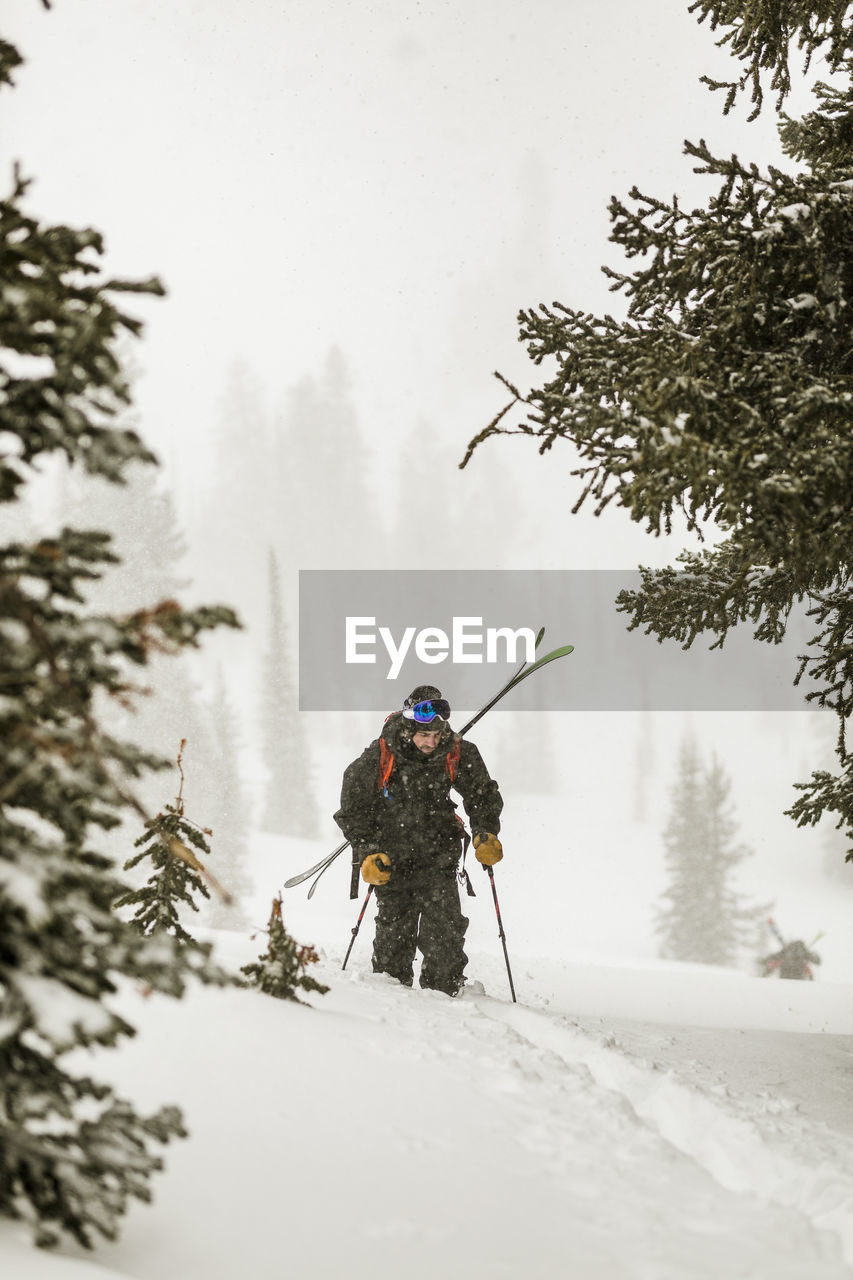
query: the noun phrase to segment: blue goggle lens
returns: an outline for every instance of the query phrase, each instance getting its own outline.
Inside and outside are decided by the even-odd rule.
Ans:
[[[420,702],[411,707],[411,716],[417,724],[430,724],[437,716],[445,720],[449,719],[450,713],[449,703],[443,699]]]

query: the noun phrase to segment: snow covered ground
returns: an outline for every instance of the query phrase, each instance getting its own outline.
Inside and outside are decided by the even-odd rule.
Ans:
[[[666,801],[652,802],[646,822],[632,820],[625,778],[632,739],[617,720],[576,718],[576,741],[560,732],[567,796],[525,796],[506,786],[505,859],[495,871],[519,1003],[512,1005],[488,882],[475,862],[471,869],[477,898],[467,899],[469,978],[485,988],[456,999],[399,986],[371,973],[372,904],[344,974],[340,966],[359,907],[348,899],[349,862],[343,855],[308,901],[304,886],[284,893],[285,921],[292,934],[322,952],[315,973],[332,987],[305,1007],[244,991],[197,990],[182,1003],[125,990],[121,1009],[140,1033],[130,1044],[83,1058],[80,1068],[114,1083],[148,1112],[170,1101],[183,1107],[192,1137],[165,1149],[166,1171],[154,1182],[154,1204],[132,1206],[118,1242],[87,1256],[70,1245],[59,1257],[34,1251],[22,1226],[0,1221],[1,1280],[269,1280],[288,1274],[319,1280],[517,1280],[831,1280],[853,1276],[853,944],[850,888],[822,874],[818,836],[795,831],[755,768],[787,787],[792,769],[752,749],[753,769],[737,759],[737,725],[716,743],[743,787],[736,797],[747,841],[756,848],[743,887],[754,901],[772,900],[781,926],[809,939],[820,929],[822,964],[813,984],[758,979],[749,972],[659,961],[650,921],[663,884],[660,835]],[[250,858],[257,891],[248,911],[250,926],[261,930],[282,882],[336,846],[329,817],[317,842],[255,835]],[[321,811],[332,814],[342,767],[355,752],[349,730],[318,769]],[[215,935],[221,959],[236,968],[263,950],[263,935],[236,929]],[[488,761],[495,757],[503,726],[498,718],[477,737]]]
[[[156,1181],[154,1205],[132,1207],[119,1241],[88,1257],[70,1247],[61,1257],[37,1253],[16,1224],[0,1225],[0,1275],[9,1280],[271,1280],[281,1274],[406,1280],[576,1277],[580,1280],[729,1280],[832,1280],[853,1275],[853,987],[842,982],[782,983],[731,971],[575,953],[561,960],[510,950],[519,1003],[511,1004],[491,901],[480,890],[470,912],[479,919],[468,976],[484,986],[455,999],[398,985],[369,971],[372,914],[366,920],[346,973],[339,970],[355,912],[338,890],[305,903],[301,892],[286,899],[287,923],[300,939],[318,944],[324,956],[315,971],[332,989],[304,1007],[245,991],[198,989],[182,1003],[125,990],[121,1007],[140,1032],[133,1042],[84,1064],[150,1109],[175,1100],[184,1108],[192,1138],[166,1149],[167,1171]],[[257,955],[262,939],[222,932],[216,936],[221,959],[235,966]],[[511,948],[512,909],[509,896],[502,904]]]

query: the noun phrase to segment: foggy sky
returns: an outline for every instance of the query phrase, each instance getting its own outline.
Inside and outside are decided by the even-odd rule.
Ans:
[[[556,300],[590,309],[619,309],[598,268],[615,257],[607,241],[606,200],[637,184],[665,196],[704,190],[680,152],[685,135],[762,159],[779,157],[771,116],[747,127],[744,110],[728,121],[697,76],[731,69],[682,0],[607,0],[594,6],[574,0],[487,0],[404,2],[397,0],[172,0],[165,6],[134,0],[62,0],[48,13],[32,0],[6,0],[3,28],[28,60],[2,98],[1,162],[18,158],[36,179],[29,205],[43,217],[96,226],[106,233],[110,269],[135,278],[157,273],[170,290],[167,301],[132,302],[149,319],[146,338],[133,357],[144,373],[136,388],[143,432],[167,462],[204,481],[215,409],[232,362],[241,357],[260,375],[272,403],[339,343],[350,365],[362,429],[389,474],[403,434],[421,417],[442,440],[449,469],[505,399],[491,375],[495,367],[527,386],[537,377],[515,335],[518,308]],[[612,565],[621,568],[629,545],[648,556],[647,540],[621,516]],[[510,455],[528,482],[543,472],[531,446]],[[599,529],[592,564],[604,560],[609,526]]]

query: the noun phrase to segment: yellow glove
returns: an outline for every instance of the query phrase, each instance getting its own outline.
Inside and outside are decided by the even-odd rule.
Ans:
[[[389,858],[384,853],[374,853],[365,857],[361,864],[361,875],[364,881],[370,885],[379,886],[386,884],[389,880],[391,863]]]
[[[475,855],[479,862],[485,866],[493,866],[502,859],[503,855],[501,843],[497,836],[492,834],[478,835],[474,836],[473,840]]]

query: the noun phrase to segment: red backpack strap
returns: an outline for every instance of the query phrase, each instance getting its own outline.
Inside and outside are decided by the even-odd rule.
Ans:
[[[380,751],[379,768],[377,784],[380,791],[387,792],[387,786],[395,766],[395,758],[384,737],[380,737],[379,742]],[[445,758],[445,766],[449,778],[452,784],[458,773],[461,754],[461,739],[458,735],[454,735],[453,743]]]
[[[458,772],[461,754],[461,737],[458,735],[454,735],[453,743],[446,756],[446,770],[451,782],[454,782]]]
[[[388,746],[383,736],[379,738],[379,744],[380,749],[379,770],[377,784],[380,791],[387,794],[387,785],[393,771],[395,765],[395,761],[393,753]]]

